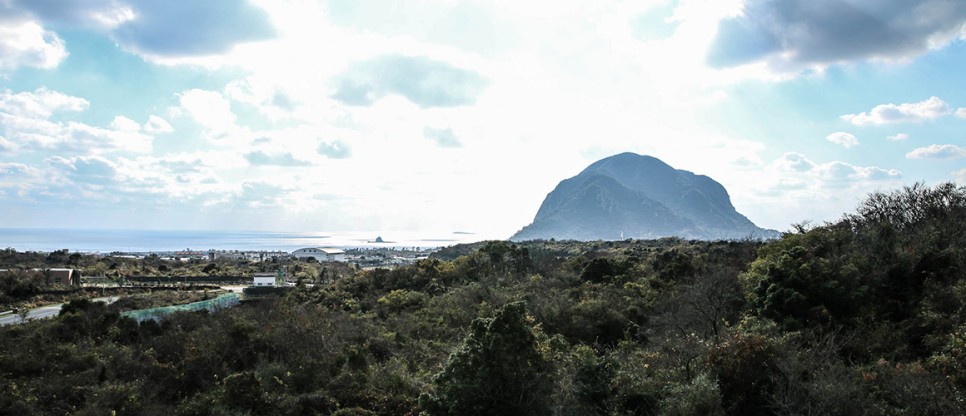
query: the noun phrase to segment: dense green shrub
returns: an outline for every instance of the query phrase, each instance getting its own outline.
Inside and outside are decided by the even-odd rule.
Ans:
[[[551,415],[550,397],[554,387],[552,367],[547,346],[540,345],[537,332],[527,315],[525,304],[518,302],[508,304],[495,313],[494,318],[479,318],[472,323],[469,334],[458,349],[451,355],[443,370],[433,378],[434,391],[420,399],[422,407],[431,415]]]

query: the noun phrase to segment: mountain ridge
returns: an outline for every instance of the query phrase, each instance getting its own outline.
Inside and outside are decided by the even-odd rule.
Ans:
[[[725,188],[710,177],[674,168],[655,157],[625,152],[594,162],[577,175],[562,181],[546,197],[532,222],[511,237],[513,241],[542,239],[613,240],[628,238],[649,239],[667,237],[707,240],[750,239],[774,238],[780,234],[776,231],[762,229],[736,211]]]

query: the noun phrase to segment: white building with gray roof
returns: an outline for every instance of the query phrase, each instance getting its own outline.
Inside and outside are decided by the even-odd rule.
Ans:
[[[314,247],[312,248],[304,248],[293,251],[292,256],[299,259],[314,258],[320,262],[330,261],[339,262],[346,262],[346,255],[343,249],[327,247]]]

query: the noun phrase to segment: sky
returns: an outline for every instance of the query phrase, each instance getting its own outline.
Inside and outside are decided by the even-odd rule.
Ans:
[[[762,227],[785,230],[797,223],[835,221],[870,194],[915,183],[966,182],[966,2],[955,0],[567,0],[525,2],[501,0],[207,0],[0,0],[0,227],[190,230],[338,231],[385,230],[476,233],[484,238],[507,238],[532,220],[547,192],[598,159],[626,151],[655,156],[674,167],[714,178],[726,187],[737,210]]]

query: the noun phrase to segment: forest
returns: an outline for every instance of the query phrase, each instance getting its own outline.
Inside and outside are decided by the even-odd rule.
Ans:
[[[870,195],[851,213],[827,224],[799,224],[779,239],[768,241],[688,241],[676,239],[581,242],[572,241],[486,242],[446,248],[411,266],[365,270],[346,268],[314,285],[301,284],[276,297],[261,297],[215,313],[179,313],[158,322],[135,323],[104,304],[77,298],[66,305],[58,318],[0,328],[0,414],[157,415],[959,415],[966,411],[966,188],[948,183],[932,186],[918,185]]]

